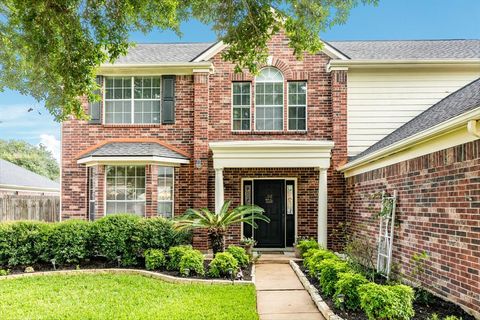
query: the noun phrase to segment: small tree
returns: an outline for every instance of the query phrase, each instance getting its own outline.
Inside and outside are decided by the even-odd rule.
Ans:
[[[249,224],[254,228],[258,227],[256,220],[261,220],[266,222],[270,222],[269,218],[263,214],[264,210],[258,206],[254,205],[242,205],[230,210],[231,201],[226,201],[221,208],[219,212],[213,212],[205,208],[199,210],[189,209],[181,216],[176,219],[176,228],[179,229],[194,228],[207,229],[209,240],[211,244],[214,256],[218,252],[223,252],[225,249],[225,235],[228,227],[234,224],[243,222]]]

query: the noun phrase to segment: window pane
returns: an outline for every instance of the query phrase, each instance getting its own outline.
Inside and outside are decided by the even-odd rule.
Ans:
[[[174,201],[174,168],[170,167],[165,167],[159,166],[158,169],[158,215],[166,217],[172,217],[173,199]]]
[[[107,183],[106,188],[107,203],[106,214],[119,213],[127,213],[140,214],[144,213],[145,185],[145,168],[142,166],[106,166]]]
[[[250,117],[250,82],[236,82],[232,84],[233,88],[232,97],[232,104],[233,108],[232,117],[232,126],[233,130],[249,130],[249,126],[242,124],[244,122],[248,124]]]
[[[280,71],[274,68],[264,68],[256,79],[256,93],[255,97],[256,119],[256,130],[283,130],[283,108],[284,104],[283,97],[283,77]]]
[[[298,81],[294,82],[289,82],[289,94],[288,98],[289,112],[289,130],[306,130],[306,82],[302,81]]]

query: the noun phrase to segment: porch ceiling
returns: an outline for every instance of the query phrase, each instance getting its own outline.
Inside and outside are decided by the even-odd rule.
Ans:
[[[324,140],[306,141],[282,140],[266,140],[260,141],[230,141],[212,142],[208,144],[213,153],[214,169],[229,168],[289,168],[310,167],[326,169],[330,167],[331,150],[334,146],[333,141]]]

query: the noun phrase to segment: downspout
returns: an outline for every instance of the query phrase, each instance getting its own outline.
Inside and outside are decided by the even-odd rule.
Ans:
[[[468,133],[479,138],[480,138],[480,131],[479,120],[471,120],[467,122],[467,129]]]

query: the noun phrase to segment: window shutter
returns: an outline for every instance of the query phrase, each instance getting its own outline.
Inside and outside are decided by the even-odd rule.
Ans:
[[[162,78],[162,124],[171,124],[175,123],[175,75],[163,75]]]
[[[91,102],[90,101],[88,106],[89,114],[91,118],[89,122],[91,124],[100,124],[101,122],[101,108],[102,102],[101,100],[99,101]],[[102,84],[102,77],[97,75],[96,80],[97,84],[100,85]],[[101,90],[96,90],[95,93],[96,94],[100,95],[101,94]]]

